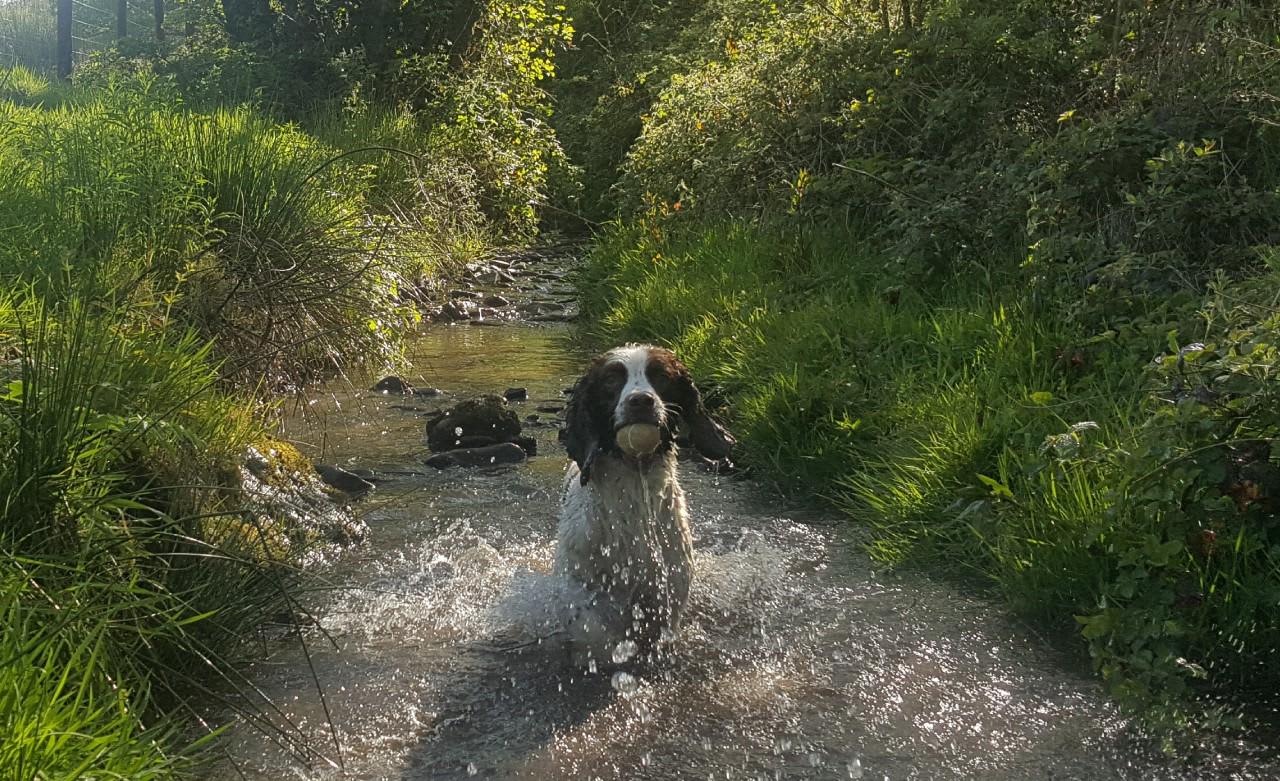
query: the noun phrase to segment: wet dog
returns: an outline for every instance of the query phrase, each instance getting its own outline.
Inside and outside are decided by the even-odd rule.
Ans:
[[[647,345],[627,345],[598,356],[573,390],[562,438],[572,462],[566,477],[559,522],[555,571],[566,580],[571,606],[567,630],[578,661],[622,662],[639,652],[646,652],[679,628],[692,582],[692,539],[684,494],[678,482],[676,435],[683,426],[693,446],[708,459],[726,458],[735,440],[710,417],[687,369],[670,350]],[[656,425],[658,438],[641,452],[620,446],[618,432],[636,427],[651,430]]]

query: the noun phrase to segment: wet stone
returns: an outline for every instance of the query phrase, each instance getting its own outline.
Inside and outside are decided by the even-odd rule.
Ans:
[[[503,397],[509,401],[523,401],[528,399],[528,390],[524,387],[514,387],[504,390]]]
[[[490,294],[484,298],[482,302],[483,306],[489,307],[500,308],[509,306],[511,304],[510,300],[500,295],[494,294]]]
[[[429,448],[435,453],[463,447],[463,437],[486,437],[495,442],[511,442],[522,433],[519,418],[515,412],[507,407],[506,400],[496,395],[488,395],[479,398],[463,401],[427,422],[426,431]]]
[[[341,491],[354,496],[362,495],[374,488],[374,484],[360,476],[336,466],[323,464],[315,464],[314,467],[316,472],[325,483]]]
[[[412,386],[403,379],[397,376],[387,376],[380,380],[369,389],[373,392],[387,394],[408,394],[413,392]]]
[[[432,455],[423,462],[438,469],[445,469],[451,467],[479,467],[520,463],[527,459],[526,451],[518,444],[508,442],[482,447],[457,449]]]
[[[453,321],[460,321],[469,320],[475,312],[477,308],[474,302],[463,299],[458,299],[446,303],[442,308],[440,317],[444,320]]]
[[[565,407],[560,405],[540,405],[535,408],[537,412],[552,414],[557,414],[564,411]]]
[[[531,322],[573,322],[577,320],[577,314],[566,312],[553,312],[551,313],[541,314],[528,318]]]
[[[530,457],[537,455],[537,441],[534,437],[522,435],[514,439],[512,443],[516,444]]]
[[[495,445],[503,441],[493,436],[481,435],[463,435],[457,438],[457,444],[455,449],[464,449],[485,447]]]
[[[441,389],[432,387],[426,388],[417,388],[413,389],[413,395],[421,397],[435,397],[440,396],[444,393]]]

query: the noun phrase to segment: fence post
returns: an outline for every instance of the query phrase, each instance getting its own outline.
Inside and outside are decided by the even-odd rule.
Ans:
[[[64,79],[68,78],[72,70],[73,28],[73,0],[57,0],[57,35],[56,48],[57,70],[59,78]]]
[[[117,39],[124,39],[128,34],[128,0],[117,0],[117,4],[116,35]]]

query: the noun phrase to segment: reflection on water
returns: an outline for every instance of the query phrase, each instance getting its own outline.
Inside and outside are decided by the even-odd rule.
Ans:
[[[534,428],[543,454],[521,467],[482,472],[437,472],[421,467],[423,414],[451,398],[520,385],[530,388],[521,416],[563,404],[562,390],[582,366],[584,356],[570,348],[565,332],[553,328],[434,328],[414,344],[412,383],[445,389],[447,399],[388,397],[335,389],[290,424],[291,432],[333,463],[394,473],[362,506],[372,531],[371,545],[328,565],[324,577],[351,586],[317,599],[316,612],[335,645],[308,634],[310,659],[292,642],[249,671],[256,684],[326,758],[303,759],[246,728],[235,728],[225,743],[234,762],[215,767],[212,778],[389,779],[510,778],[555,779],[917,778],[921,779],[1280,778],[1280,765],[1273,758],[1212,755],[1195,771],[1160,756],[1111,708],[1095,684],[986,602],[917,577],[877,574],[831,519],[790,514],[753,495],[747,486],[688,468],[682,474],[695,522],[697,573],[690,619],[670,658],[656,664],[590,673],[573,669],[554,642],[529,642],[528,619],[550,595],[541,576],[550,567],[560,478],[565,464],[553,427]]]

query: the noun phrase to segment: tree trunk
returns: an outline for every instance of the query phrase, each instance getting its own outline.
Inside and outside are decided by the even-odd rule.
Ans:
[[[164,26],[165,8],[164,0],[154,0],[154,35],[156,40],[163,40],[165,36]]]
[[[887,33],[891,31],[891,26],[888,5],[888,0],[878,0],[878,11],[883,31]]]
[[[116,35],[117,39],[122,39],[128,36],[128,0],[117,0],[116,25]]]
[[[59,77],[63,79],[68,78],[72,70],[73,28],[73,0],[58,0],[57,5],[57,69]]]
[[[909,30],[913,29],[912,12],[911,4],[910,0],[901,0],[901,4],[902,26],[904,30]]]

